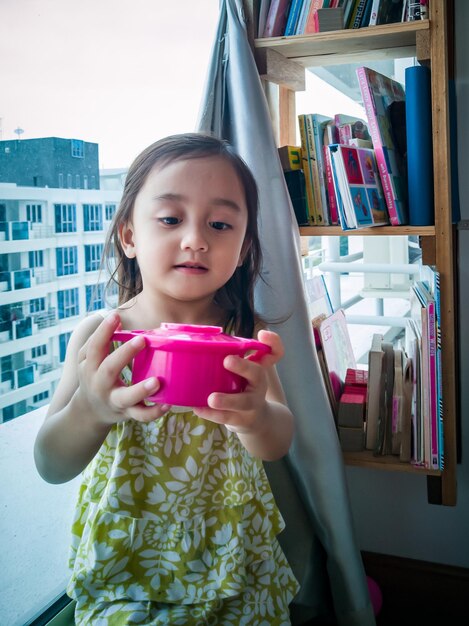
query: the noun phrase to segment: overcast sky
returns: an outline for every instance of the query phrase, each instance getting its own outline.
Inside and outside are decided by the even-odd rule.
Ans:
[[[0,111],[2,139],[18,138],[14,131],[18,126],[24,130],[22,139],[52,136],[77,138],[99,143],[101,168],[126,167],[143,148],[155,140],[171,133],[194,130],[206,76],[218,15],[218,0],[0,0]]]

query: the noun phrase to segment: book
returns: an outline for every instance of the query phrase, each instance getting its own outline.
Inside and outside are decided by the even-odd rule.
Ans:
[[[394,349],[394,382],[392,396],[392,454],[399,455],[402,441],[402,427],[404,404],[403,358],[404,354],[402,349]]]
[[[312,0],[306,20],[304,30],[304,34],[310,34],[316,32],[315,27],[315,14],[318,9],[322,8],[324,4],[324,0]]]
[[[278,152],[282,167],[283,171],[302,170],[301,146],[296,146],[286,145],[278,148]]]
[[[366,6],[367,0],[359,0],[356,6],[356,10],[354,12],[353,16],[353,20],[349,27],[353,29],[360,28],[363,16]]]
[[[285,29],[284,34],[286,36],[290,36],[295,35],[295,33],[300,13],[303,1],[304,0],[292,0],[291,2]]]
[[[373,26],[377,24],[377,19],[379,7],[381,0],[372,0],[371,10],[369,23],[368,24],[369,26]]]
[[[423,383],[422,366],[421,339],[421,333],[418,325],[414,319],[408,319],[405,331],[405,350],[411,360],[412,366],[412,389],[411,412],[411,460],[412,464],[419,466],[424,464],[424,452],[423,433],[424,429],[423,406],[423,391],[422,387]]]
[[[339,215],[339,220],[343,230],[347,230],[388,224],[389,220],[377,167],[375,156],[373,149],[359,148],[337,144],[329,145],[329,150],[331,158],[334,187]]]
[[[405,127],[402,122],[401,116],[405,110],[405,92],[401,84],[373,70],[362,66],[356,70],[368,122],[368,126],[374,148],[380,176],[390,219],[392,225],[408,224],[407,203],[407,183],[403,157],[405,150],[402,138],[399,134]],[[400,118],[395,120],[393,125],[393,118]]]
[[[271,1],[269,0],[260,0],[258,22],[257,37],[262,38],[264,34],[266,23]]]
[[[388,455],[392,454],[392,411],[394,380],[394,352],[393,345],[389,342],[383,341],[381,345],[383,353],[382,376],[382,385],[380,389],[380,407],[378,419],[378,438],[374,453],[377,455]]]
[[[438,359],[436,305],[435,300],[423,281],[416,281],[413,288],[422,306],[421,313],[422,326],[425,325],[423,335],[426,334],[428,346],[424,346],[423,355],[426,360],[427,378],[429,401],[430,431],[430,456],[429,465],[431,469],[440,469],[440,459],[439,448],[440,436],[439,431],[442,425],[440,425],[439,404],[439,390],[441,390],[441,386],[438,380]]]
[[[403,379],[403,393],[404,399],[402,413],[401,428],[400,426],[401,437],[399,453],[399,458],[401,462],[411,462],[412,430],[412,405],[413,381],[412,360],[404,352]]]
[[[332,315],[333,311],[332,305],[326,284],[325,279],[323,275],[307,278],[304,282],[307,306],[310,319],[312,321],[320,316],[324,319]]]
[[[335,8],[321,8],[316,11],[313,16],[315,32],[329,32],[344,29],[343,7],[337,7]]]
[[[318,209],[319,195],[319,179],[317,171],[314,139],[312,122],[308,114],[302,114],[298,116],[303,164],[303,170],[305,174],[305,178],[307,194],[308,208],[311,224],[317,225],[321,225]]]
[[[284,172],[285,181],[287,186],[292,205],[298,225],[304,226],[309,224],[308,215],[304,174],[303,170],[290,170]]]
[[[377,20],[378,25],[384,24],[388,24],[392,23],[401,22],[402,18],[402,14],[403,0],[381,0],[378,11]]]
[[[444,440],[443,411],[443,389],[442,366],[442,342],[441,319],[440,277],[440,275],[435,266],[423,265],[421,268],[421,279],[435,300],[436,320],[436,327],[437,371],[437,400],[438,420],[439,424],[438,429],[439,443],[438,441],[439,464],[440,469],[444,469]]]
[[[329,145],[324,145],[323,150],[325,170],[327,194],[328,210],[331,225],[339,225],[339,218],[338,209],[335,190],[334,186],[332,166],[331,158],[329,149]]]
[[[319,114],[312,114],[311,118],[313,129],[313,137],[316,160],[317,176],[319,188],[319,203],[318,213],[322,219],[322,223],[329,226],[331,223],[330,213],[328,209],[328,196],[326,178],[326,165],[324,159],[323,143],[324,139],[324,132],[325,128],[332,120],[330,117]]]
[[[371,345],[368,356],[368,377],[367,392],[366,415],[366,432],[365,447],[369,450],[375,450],[378,439],[378,424],[380,408],[380,401],[381,389],[383,385],[383,358],[384,354],[382,349],[383,335],[376,332],[373,336]]]
[[[434,225],[433,164],[433,145],[431,102],[431,81],[430,70],[427,66],[417,65],[406,68],[405,73],[405,88],[406,98],[405,102],[406,120],[407,155],[408,207],[410,225],[419,226]]]
[[[347,369],[350,368],[356,369],[356,363],[346,321],[345,312],[341,309],[338,310],[321,322],[319,326],[319,334],[329,377],[330,383],[335,397],[338,403],[343,390]]]
[[[308,17],[309,10],[312,0],[303,0],[303,1],[298,21],[296,29],[295,34],[303,34],[305,29],[307,17]]]
[[[272,0],[269,9],[266,20],[265,27],[263,34],[264,38],[281,36],[284,33],[287,19],[290,6],[291,0]]]

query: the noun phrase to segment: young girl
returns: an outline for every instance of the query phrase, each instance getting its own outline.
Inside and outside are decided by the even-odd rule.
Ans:
[[[275,537],[284,528],[261,463],[287,454],[294,426],[274,366],[284,353],[279,335],[260,328],[253,307],[253,287],[259,271],[261,257],[257,229],[257,188],[249,169],[227,143],[208,136],[189,134],[169,137],[149,146],[130,166],[121,202],[104,249],[114,268],[112,276],[119,288],[119,307],[104,318],[96,314],[81,321],[70,339],[63,374],[36,442],[35,457],[40,475],[51,483],[65,482],[84,471],[73,528],[72,577],[67,591],[76,601],[76,623],[94,625],[159,624],[202,625],[289,625],[288,605],[299,588]],[[246,391],[236,394],[211,393],[207,408],[172,407],[144,402],[158,390],[158,380],[153,377],[134,385],[125,384],[132,359],[144,347],[142,336],[112,349],[112,334],[118,329],[154,329],[164,322],[221,326],[233,335],[254,336],[272,349],[260,362],[233,356],[225,358],[224,367],[248,379]]]

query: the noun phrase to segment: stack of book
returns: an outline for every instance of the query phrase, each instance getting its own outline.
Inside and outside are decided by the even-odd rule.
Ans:
[[[417,2],[408,0],[262,0],[260,4],[259,26],[258,37],[275,37],[308,34],[330,30],[335,30],[337,26],[342,29],[355,29],[370,26],[399,22],[411,21],[428,17],[428,0],[417,0]]]
[[[360,451],[364,449],[364,432],[368,375],[366,371],[357,369],[347,369],[343,392],[340,398],[338,412],[338,431],[340,444],[343,451],[352,452]]]

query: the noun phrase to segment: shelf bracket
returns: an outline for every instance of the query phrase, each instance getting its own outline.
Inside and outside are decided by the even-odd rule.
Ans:
[[[286,88],[292,91],[305,91],[305,68],[274,50],[262,48],[255,50],[256,63],[261,78]]]

